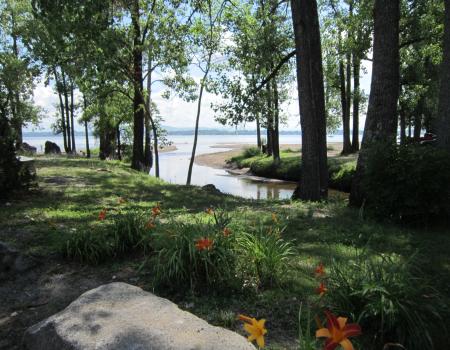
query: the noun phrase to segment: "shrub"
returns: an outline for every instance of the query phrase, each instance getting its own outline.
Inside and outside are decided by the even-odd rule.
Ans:
[[[114,247],[113,242],[104,228],[98,228],[83,229],[83,230],[72,233],[65,244],[63,253],[67,258],[80,261],[82,263],[94,264],[95,265],[100,263],[106,260],[112,256],[114,251]]]
[[[356,162],[350,162],[344,163],[339,165],[334,168],[330,167],[329,172],[330,172],[329,177],[329,187],[340,191],[347,192],[351,192],[351,186],[354,175],[356,171]]]
[[[191,223],[172,221],[166,224],[163,230],[157,233],[155,246],[156,250],[153,265],[158,282],[168,284],[174,287],[189,285],[192,290],[198,287],[221,287],[225,285],[233,285],[236,256],[234,248],[234,235],[224,235],[215,225],[197,220]]]
[[[367,341],[364,349],[381,349],[386,342],[400,343],[408,349],[433,349],[432,330],[443,323],[439,313],[442,309],[442,303],[438,294],[429,284],[425,276],[418,268],[419,262],[414,255],[407,260],[391,255],[381,255],[374,257],[365,252],[357,253],[353,260],[332,264],[327,282],[329,290],[326,294],[332,308],[340,314],[345,314],[361,325]]]
[[[243,153],[243,157],[245,158],[249,158],[261,155],[262,153],[261,149],[257,147],[253,146],[254,147],[249,147],[244,149]]]
[[[450,155],[446,152],[437,149],[431,146],[409,145],[402,146],[390,145],[375,145],[368,154],[368,160],[366,172],[362,185],[367,197],[366,207],[377,216],[412,223],[427,223],[436,218],[447,218],[450,214]]]
[[[243,233],[238,236],[237,241],[243,257],[243,263],[242,270],[248,275],[257,279],[256,283],[261,286],[266,287],[271,287],[280,281],[287,269],[289,261],[294,253],[294,248],[292,243],[284,240],[281,236],[282,229],[276,228],[271,228],[267,231],[262,225],[255,232],[249,233]]]
[[[149,229],[146,226],[149,219],[149,215],[141,212],[126,212],[126,213],[119,215],[113,217],[113,222],[111,230],[111,234],[113,235],[115,254],[122,254],[137,248],[138,246],[143,245],[148,246],[147,238]]]

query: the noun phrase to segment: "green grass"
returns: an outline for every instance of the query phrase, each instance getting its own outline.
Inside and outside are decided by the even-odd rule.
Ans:
[[[53,158],[38,158],[36,162],[39,185],[32,193],[11,201],[11,206],[2,206],[0,212],[0,240],[9,242],[27,252],[63,266],[67,263],[60,253],[61,247],[71,235],[85,227],[103,225],[98,220],[98,212],[106,207],[108,213],[139,211],[150,213],[153,206],[160,201],[162,210],[161,221],[177,220],[194,225],[200,219],[208,219],[204,209],[212,206],[225,208],[232,220],[229,226],[234,230],[273,225],[272,213],[276,214],[279,226],[285,228],[281,235],[285,241],[293,242],[295,254],[289,257],[289,269],[284,272],[284,278],[269,288],[248,288],[243,286],[237,290],[214,291],[193,293],[187,290],[158,289],[152,275],[143,271],[144,288],[176,302],[182,307],[206,319],[213,324],[224,326],[242,332],[242,325],[231,316],[240,313],[267,319],[268,335],[268,349],[296,349],[298,330],[298,311],[301,303],[314,296],[315,281],[311,278],[315,265],[320,261],[329,267],[334,261],[344,263],[354,256],[356,251],[369,248],[373,254],[392,254],[406,258],[418,251],[423,258],[421,268],[432,281],[434,286],[443,296],[443,305],[450,304],[450,229],[440,228],[418,230],[379,223],[365,218],[363,212],[348,208],[346,199],[333,199],[326,203],[307,203],[286,201],[254,201],[221,194],[215,195],[196,187],[176,186],[129,169],[125,163],[57,157]],[[145,257],[145,252],[134,252],[115,259],[113,264],[106,264],[111,270],[111,275],[131,266],[138,270]],[[298,163],[298,154],[283,151],[283,161],[286,166]],[[125,198],[127,203],[118,204],[119,197]],[[259,158],[263,164],[271,160]]]
[[[297,150],[288,149],[280,151],[280,162],[275,162],[272,158],[261,153],[259,154],[245,150],[241,154],[230,159],[229,161],[236,164],[240,168],[249,168],[253,174],[258,176],[289,181],[293,181],[297,182],[300,178],[301,174],[301,153]],[[349,156],[334,156],[328,158],[329,178],[329,182],[330,188],[346,192],[350,192],[351,179],[356,167],[356,162],[355,155]]]

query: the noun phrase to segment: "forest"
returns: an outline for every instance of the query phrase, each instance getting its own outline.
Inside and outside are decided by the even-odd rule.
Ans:
[[[450,259],[450,0],[0,0],[0,299],[0,349],[98,349],[82,331],[66,331],[67,324],[51,317],[59,311],[76,313],[69,304],[92,288],[118,288],[130,304],[136,302],[114,283],[123,282],[172,301],[180,308],[232,333],[220,346],[205,332],[202,345],[188,336],[190,329],[174,332],[143,317],[141,323],[90,336],[96,341],[104,341],[104,349],[130,348],[173,349],[226,349],[255,347],[271,349],[332,350],[445,349],[449,347],[447,319],[450,315]],[[52,134],[40,153],[30,139],[44,124]],[[35,326],[54,321],[56,332],[49,335]],[[113,323],[128,316],[109,306]],[[42,91],[49,91],[53,101],[42,108]],[[247,343],[232,343],[235,332],[249,338]],[[105,330],[108,317],[92,316]],[[190,123],[187,136],[176,127]],[[79,321],[83,328],[90,320]]]

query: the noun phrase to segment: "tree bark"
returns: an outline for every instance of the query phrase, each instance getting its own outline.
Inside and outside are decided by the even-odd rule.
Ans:
[[[399,34],[400,0],[375,0],[374,11],[374,34],[372,78],[368,109],[362,142],[355,176],[350,197],[350,205],[360,206],[364,203],[366,196],[361,184],[367,165],[367,152],[374,143],[392,143],[396,142],[397,124],[397,107],[399,91]]]
[[[85,131],[85,135],[86,153],[86,157],[89,158],[91,157],[89,143],[88,125],[88,124],[87,120],[84,121]]]
[[[118,160],[122,161],[121,150],[121,139],[120,128],[120,124],[121,123],[117,124],[116,129],[117,148],[117,154]]]
[[[443,49],[443,59],[441,67],[441,83],[439,100],[438,115],[434,128],[437,135],[437,143],[440,148],[450,152],[450,0],[445,0],[444,40]]]
[[[292,14],[296,48],[297,78],[301,127],[302,131],[302,173],[299,185],[293,194],[293,198],[316,201],[327,198],[328,186],[327,152],[323,73],[319,21],[316,0],[292,0]]]
[[[62,97],[61,88],[61,83],[58,77],[57,71],[55,67],[53,67],[53,72],[55,79],[57,92],[58,94],[60,107],[61,119],[61,124],[63,136],[64,149],[67,155],[68,151],[68,146],[66,132],[65,113],[65,109]]]
[[[272,111],[273,113],[272,102],[272,96],[271,87],[268,83],[266,87],[267,111],[266,121],[267,141],[266,153],[269,157],[273,155],[273,118]]]
[[[351,93],[351,55],[349,50],[346,55],[346,104],[345,119],[343,127],[344,141],[342,154],[347,154],[352,153],[350,126],[351,102],[352,102]]]
[[[132,52],[133,66],[133,87],[134,91],[133,102],[133,147],[131,167],[136,170],[141,171],[145,169],[144,146],[143,140],[144,136],[144,101],[143,97],[142,60],[143,55],[141,42],[140,17],[139,0],[133,0],[131,7],[131,17],[133,29],[133,48]]]
[[[418,142],[420,138],[422,129],[422,115],[419,113],[417,113],[414,117],[414,126],[413,135],[414,141]]]
[[[400,143],[401,145],[405,145],[406,143],[406,119],[405,112],[400,109],[399,114],[400,132]]]
[[[68,90],[65,77],[65,73],[62,71],[61,73],[62,77],[63,89],[64,101],[66,116],[66,123],[67,139],[68,153],[72,153],[71,133],[69,105],[68,92]]]
[[[256,118],[256,123],[257,141],[257,145],[258,149],[262,150],[261,134],[261,130],[259,116],[257,113]]]
[[[152,117],[151,115],[152,111],[151,107],[152,105],[151,101],[152,75],[152,67],[151,52],[149,52],[148,63],[147,83],[147,87],[148,101],[147,99],[148,110],[145,114],[145,140],[144,149],[145,165],[148,170],[152,169],[153,163],[151,148],[151,133],[150,120]]]
[[[353,119],[352,142],[352,151],[355,152],[359,151],[359,119],[360,97],[360,59],[353,55],[353,79],[354,83],[353,100]]]
[[[84,120],[85,134],[86,156],[88,158],[90,158],[91,155],[90,154],[89,140],[88,125],[88,121],[86,120]],[[85,96],[83,94],[84,113],[87,109],[87,104]]]
[[[70,91],[70,97],[71,101],[70,106],[71,129],[71,139],[72,143],[71,145],[72,153],[76,153],[75,133],[74,120],[74,89],[73,82],[71,82]]]
[[[275,162],[279,162],[280,160],[279,134],[279,100],[278,89],[276,81],[276,79],[273,79],[272,82],[273,98],[274,104],[273,113],[274,117],[273,122],[273,134],[272,138],[273,152],[273,158]]]

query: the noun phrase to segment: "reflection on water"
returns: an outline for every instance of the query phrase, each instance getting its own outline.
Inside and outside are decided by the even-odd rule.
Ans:
[[[222,192],[253,199],[286,199],[291,197],[296,185],[293,183],[282,182],[270,183],[251,178],[229,174],[226,170],[202,166],[195,164],[193,168],[192,181],[193,185],[203,186],[207,184],[213,184]],[[179,184],[185,184],[191,149],[191,144],[186,142],[178,142],[175,140],[176,151],[160,154],[160,177],[169,182]],[[217,148],[218,143],[225,143],[237,142],[234,138],[221,136],[215,137],[201,137],[197,150],[197,155],[202,154],[220,152],[228,150],[227,148]],[[281,142],[294,144],[299,142],[298,136],[289,140],[281,140]],[[240,142],[247,141],[250,145],[254,138],[237,141]],[[151,174],[155,174],[153,168]]]

